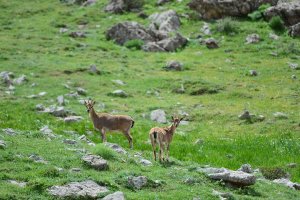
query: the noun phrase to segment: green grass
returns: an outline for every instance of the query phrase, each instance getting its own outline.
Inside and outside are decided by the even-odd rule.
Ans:
[[[12,128],[25,133],[20,136],[10,137],[0,133],[0,138],[8,142],[7,150],[0,150],[0,199],[50,199],[44,189],[50,186],[90,178],[100,183],[109,185],[110,190],[122,190],[128,199],[189,199],[198,196],[202,199],[218,199],[212,196],[212,189],[230,191],[223,186],[209,180],[195,172],[186,172],[190,165],[208,165],[236,169],[247,162],[254,168],[282,169],[291,174],[291,181],[300,182],[300,128],[299,124],[300,112],[300,71],[290,69],[287,62],[300,63],[300,41],[289,37],[286,33],[282,33],[279,40],[274,41],[268,37],[272,31],[267,22],[261,21],[256,22],[245,19],[237,19],[238,31],[235,35],[225,35],[217,30],[218,24],[213,22],[209,23],[213,31],[213,37],[220,41],[220,48],[212,50],[200,45],[197,39],[203,22],[181,17],[182,25],[179,32],[190,39],[188,46],[184,49],[175,53],[148,53],[119,46],[105,39],[105,31],[115,23],[133,20],[145,25],[149,24],[148,20],[138,18],[136,13],[126,13],[122,15],[111,15],[102,10],[107,1],[99,1],[92,7],[69,6],[56,1],[0,1],[0,71],[12,71],[17,76],[25,74],[30,82],[16,87],[14,96],[6,94],[4,85],[0,85],[0,128]],[[157,164],[149,168],[142,167],[133,160],[129,159],[124,163],[112,152],[100,144],[94,148],[85,147],[109,160],[110,170],[100,173],[86,167],[80,174],[68,172],[72,167],[84,167],[80,161],[80,155],[69,151],[59,139],[49,142],[38,133],[41,126],[48,125],[54,133],[70,137],[64,131],[71,130],[83,134],[92,131],[88,137],[96,143],[101,143],[100,133],[94,130],[85,108],[77,99],[66,97],[68,101],[65,107],[85,118],[79,123],[67,124],[50,115],[36,112],[35,105],[41,103],[47,106],[55,104],[56,97],[74,91],[76,87],[82,87],[87,90],[87,96],[83,96],[78,99],[93,98],[97,102],[106,104],[104,108],[94,107],[98,110],[131,115],[135,120],[135,125],[132,131],[134,142],[134,151],[142,152],[147,159],[151,159],[151,147],[148,140],[148,132],[152,126],[165,126],[151,121],[148,116],[152,109],[163,108],[170,120],[172,114],[182,111],[189,113],[188,119],[190,122],[188,126],[179,126],[172,142],[170,154],[176,165],[166,166]],[[280,186],[259,181],[256,185],[247,190],[230,190],[237,199],[299,199],[299,193]],[[150,180],[161,180],[166,183],[161,186],[135,192],[127,188],[119,179],[133,173],[149,176]],[[78,24],[87,23],[84,31],[88,33],[86,38],[72,39],[65,33],[59,33],[59,27],[68,26],[69,32],[79,30]],[[237,116],[247,108],[251,113],[263,115],[267,118],[263,122],[249,123],[241,121]],[[177,60],[183,63],[186,70],[168,72],[163,70],[163,66],[170,60]],[[175,9],[180,15],[189,12],[186,6],[189,0],[184,0],[181,4],[176,1],[167,4],[164,9]],[[128,148],[128,141],[122,134],[108,133],[107,140]],[[37,153],[50,162],[47,166],[31,162],[26,158],[32,153]],[[246,36],[256,32],[263,39],[259,44],[244,45]],[[6,183],[6,179],[15,179],[29,182],[29,186],[21,189]],[[144,6],[144,13],[149,14],[157,12],[156,1],[150,0]],[[94,63],[100,71],[102,75],[94,75],[76,69],[87,68]],[[130,95],[127,99],[106,95],[117,89],[121,89]],[[277,120],[272,114],[279,111],[288,114],[288,119]],[[47,92],[46,96],[35,99],[29,99],[25,97],[43,91]],[[200,181],[191,186],[183,184],[183,180],[190,177]],[[171,92],[182,84],[187,91],[181,95]],[[119,86],[111,81],[118,79],[123,80],[127,85]],[[253,69],[258,71],[259,75],[255,77],[248,76],[248,72]],[[54,166],[66,168],[64,172],[58,174],[55,170]],[[298,163],[296,168],[285,167],[290,163]],[[200,145],[193,144],[200,138],[205,142]],[[207,91],[197,95],[190,95],[196,91],[203,91]],[[63,73],[66,70],[78,72],[70,74]],[[71,86],[71,90],[64,88],[65,83]],[[290,79],[293,74],[297,76],[296,80]],[[269,54],[273,52],[278,53],[276,57]],[[36,87],[31,87],[31,83],[36,83]],[[155,90],[160,96],[154,95]],[[24,155],[19,159],[18,154]]]

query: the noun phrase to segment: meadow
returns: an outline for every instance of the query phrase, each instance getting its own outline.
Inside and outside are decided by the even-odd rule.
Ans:
[[[181,17],[180,33],[189,38],[188,44],[184,49],[168,53],[153,53],[126,48],[105,39],[105,31],[118,22],[133,20],[148,26],[149,21],[138,17],[136,13],[127,13],[120,15],[110,14],[103,11],[106,1],[99,1],[93,6],[83,7],[76,5],[66,5],[57,0],[9,1],[0,0],[0,72],[5,71],[13,72],[17,78],[24,73],[29,81],[24,84],[17,85],[13,94],[7,94],[5,84],[0,86],[0,139],[7,141],[7,148],[0,151],[0,199],[52,199],[45,189],[53,185],[90,178],[114,190],[122,190],[128,199],[191,199],[198,196],[202,199],[219,199],[212,195],[212,189],[232,192],[235,199],[300,199],[300,193],[285,187],[260,180],[255,185],[245,189],[229,189],[221,183],[211,181],[202,174],[192,171],[193,167],[209,165],[215,167],[224,167],[235,170],[247,162],[255,169],[273,170],[278,168],[289,174],[293,182],[300,182],[300,70],[291,69],[288,63],[296,63],[300,65],[300,39],[288,37],[287,31],[280,33],[278,41],[268,37],[273,31],[265,20],[253,21],[247,18],[233,19],[238,33],[228,35],[218,31],[218,21],[208,22],[213,32],[212,36],[220,42],[218,49],[209,49],[199,43],[197,38],[204,21],[187,18],[184,14],[193,12],[186,7],[187,1],[169,3],[158,10],[174,9]],[[131,153],[140,152],[155,164],[149,168],[138,165],[131,157],[122,158],[110,151],[108,157],[111,167],[109,171],[99,172],[84,167],[80,173],[70,173],[68,169],[81,166],[80,155],[68,150],[59,138],[51,141],[44,138],[39,131],[44,125],[48,125],[55,134],[74,139],[65,131],[75,131],[80,135],[84,134],[98,145],[93,147],[78,143],[78,148],[85,148],[92,151],[102,150],[100,133],[94,129],[85,107],[78,101],[91,98],[96,101],[95,109],[100,112],[124,114],[132,116],[136,123],[132,130],[134,149],[129,150],[127,139],[121,134],[107,134],[108,142],[117,143]],[[166,113],[169,122],[173,114],[189,113],[186,119],[189,125],[179,125],[171,145],[171,164],[160,164],[153,161],[148,132],[153,126],[167,126],[150,120],[150,112],[156,109],[163,109]],[[56,97],[75,91],[77,87],[84,88],[88,93],[77,98],[65,96],[67,103],[64,107],[83,117],[81,122],[67,123],[49,114],[36,112],[36,104],[48,106],[56,104]],[[129,189],[120,180],[130,174],[143,174],[154,180],[164,181],[160,187],[151,187],[138,191]],[[167,71],[162,68],[172,59],[184,63],[184,71]],[[246,110],[266,118],[262,121],[244,121],[237,117]],[[31,153],[37,153],[47,159],[51,164],[41,165],[27,159]],[[256,44],[245,44],[245,38],[252,33],[258,33],[263,40]],[[148,15],[158,11],[154,0],[149,0],[142,9]],[[212,94],[191,95],[191,92],[204,87],[220,90]],[[28,188],[19,188],[6,182],[9,178],[28,182]],[[68,32],[81,30],[86,31],[86,38],[70,38]],[[129,96],[125,98],[115,97],[108,94],[117,89],[123,89]],[[22,133],[16,136],[7,136],[1,129],[12,128]],[[102,74],[92,74],[83,69],[88,69],[90,65],[96,65]],[[280,120],[273,115],[277,112],[285,113],[288,117]],[[26,97],[41,92],[48,92],[43,96],[31,99]],[[186,93],[180,94],[173,92],[183,84]],[[55,165],[67,169],[61,173],[55,171]],[[188,177],[196,181],[190,185],[183,182]],[[66,33],[59,33],[60,28],[65,26],[70,30]],[[249,76],[249,70],[256,70],[259,76]],[[118,85],[112,80],[122,80],[126,85]],[[291,163],[296,163],[295,169],[287,166]],[[66,83],[71,89],[66,88]]]

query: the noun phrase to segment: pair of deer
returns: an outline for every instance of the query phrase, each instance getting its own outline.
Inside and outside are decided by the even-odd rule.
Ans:
[[[130,148],[134,148],[133,147],[132,137],[130,133],[130,129],[134,126],[134,120],[130,116],[122,115],[113,115],[105,113],[96,113],[94,109],[95,101],[91,100],[87,100],[89,101],[85,101],[85,105],[92,121],[95,129],[100,130],[103,142],[106,142],[106,131],[121,131],[125,135],[129,142]],[[153,150],[154,159],[156,160],[156,145],[158,142],[159,148],[159,160],[164,162],[164,155],[165,147],[167,151],[166,154],[166,160],[169,161],[169,147],[176,129],[179,126],[180,122],[183,118],[173,117],[172,115],[172,125],[165,127],[155,127],[150,130],[149,135],[151,142]]]

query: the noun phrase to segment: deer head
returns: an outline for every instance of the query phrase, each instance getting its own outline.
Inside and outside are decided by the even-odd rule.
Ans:
[[[172,122],[175,127],[178,127],[180,123],[184,118],[185,117],[181,117],[181,118],[174,116],[176,117],[172,116]]]
[[[94,105],[95,105],[96,102],[92,100],[86,100],[88,101],[85,100],[84,102],[87,109],[88,114],[91,110],[92,110]]]

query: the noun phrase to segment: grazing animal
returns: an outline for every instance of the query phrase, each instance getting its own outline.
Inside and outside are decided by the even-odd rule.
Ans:
[[[133,139],[130,133],[130,129],[134,126],[134,121],[130,116],[122,115],[114,115],[106,113],[96,113],[94,109],[95,101],[89,100],[85,101],[85,105],[89,114],[89,115],[92,120],[94,127],[101,132],[102,140],[103,142],[107,142],[106,136],[106,132],[109,131],[119,131],[123,133],[126,137],[128,140],[130,148],[133,148]]]
[[[167,153],[166,151],[167,156],[166,160],[169,161],[169,150],[170,144],[172,141],[173,136],[177,127],[179,126],[181,120],[182,122],[183,118],[173,117],[172,115],[172,125],[171,125],[167,127],[155,127],[150,130],[149,135],[151,142],[153,150],[154,158],[155,161],[156,159],[156,145],[158,142],[159,148],[159,160],[161,161],[163,160],[164,162],[164,154],[163,156],[165,149],[166,146]]]

